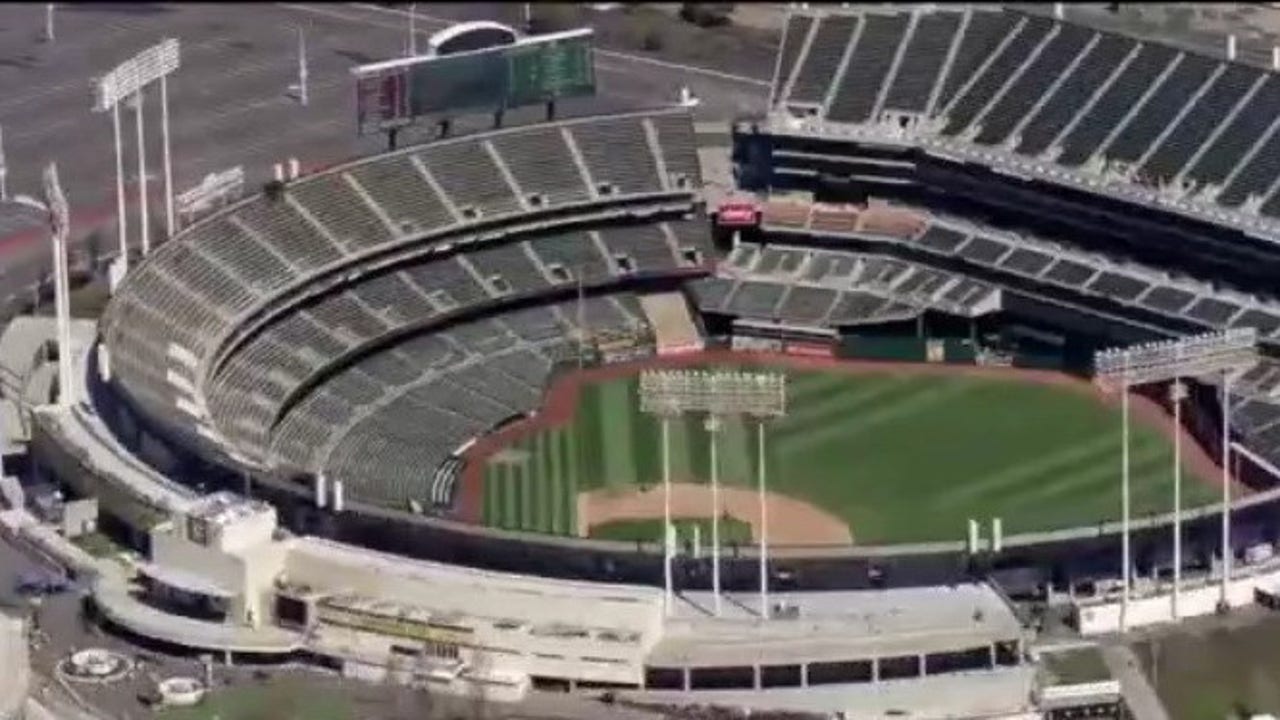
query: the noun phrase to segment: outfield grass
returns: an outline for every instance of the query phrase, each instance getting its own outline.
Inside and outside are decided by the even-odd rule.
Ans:
[[[641,520],[618,520],[591,526],[589,533],[590,538],[630,541],[662,542],[662,519]],[[676,528],[677,546],[682,546],[687,542],[692,543],[695,535],[694,525],[702,546],[711,547],[712,523],[709,518],[673,518],[673,524]],[[749,524],[732,517],[724,517],[719,524],[719,530],[722,543],[735,543],[746,544],[751,542],[751,529]]]
[[[1006,534],[1088,525],[1118,517],[1119,413],[1087,395],[1057,387],[960,375],[860,375],[798,371],[789,373],[789,416],[768,425],[767,469],[771,490],[807,501],[848,521],[858,543],[873,544],[963,539],[968,518],[1001,517]],[[573,423],[518,440],[505,458],[488,464],[484,496],[484,522],[499,527],[565,534],[576,532],[575,499],[578,491],[651,485],[661,482],[661,423],[638,412],[638,380],[634,377],[584,386]],[[1135,515],[1162,512],[1170,508],[1172,445],[1156,430],[1135,423],[1131,437],[1132,502]],[[724,485],[755,487],[756,427],[747,420],[725,421],[718,439],[719,473]],[[704,482],[709,465],[709,445],[702,418],[682,418],[671,422],[671,469],[676,480]],[[1214,501],[1214,488],[1188,477],[1183,494],[1188,506]]]

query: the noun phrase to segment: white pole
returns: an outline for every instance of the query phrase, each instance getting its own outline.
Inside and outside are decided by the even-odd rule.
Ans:
[[[4,155],[3,142],[3,137],[2,128],[0,128],[0,202],[8,202],[7,183],[7,162]]]
[[[47,42],[53,42],[55,38],[54,29],[54,3],[47,3],[46,6],[45,31],[45,38]]]
[[[1127,375],[1122,383],[1122,486],[1121,490],[1122,516],[1122,600],[1120,618],[1120,632],[1127,631],[1131,579],[1130,536],[1130,468],[1129,445],[1129,387]],[[1128,365],[1128,353],[1126,353],[1126,368]]]
[[[758,466],[760,517],[760,551],[759,564],[760,586],[760,616],[767,621],[770,617],[768,601],[768,534],[766,488],[765,420],[761,416],[758,426]]]
[[[1225,605],[1228,600],[1229,583],[1232,563],[1232,554],[1230,540],[1230,396],[1231,375],[1229,370],[1223,373],[1221,410],[1222,414],[1222,565],[1221,602]]]
[[[144,109],[142,89],[140,88],[135,92],[138,164],[139,168],[139,191],[142,256],[146,256],[150,252],[147,186],[147,176],[145,154],[144,125],[143,113]]]
[[[77,400],[74,379],[73,358],[70,336],[68,261],[64,229],[53,233],[51,237],[54,257],[55,289],[55,310],[57,318],[57,325],[59,352],[59,407],[70,407]]]
[[[166,237],[172,237],[175,231],[174,216],[174,203],[171,158],[168,105],[167,96],[167,75],[162,75],[160,79],[162,114],[163,167],[164,173],[166,205]]]
[[[1180,380],[1175,379],[1171,389],[1172,393],[1174,424],[1174,450],[1173,473],[1174,484],[1173,493],[1173,563],[1172,616],[1176,621],[1180,616],[1179,600],[1180,596],[1182,558],[1181,551],[1181,403],[1185,389]]]
[[[308,98],[307,79],[308,75],[305,36],[303,29],[300,26],[297,30],[298,34],[299,48],[299,100],[302,106],[308,106]]]
[[[663,466],[664,502],[664,567],[665,609],[667,616],[671,614],[673,600],[671,522],[670,445],[670,437],[669,430],[670,418],[664,415],[662,419],[662,444]]]
[[[717,446],[718,418],[714,415],[708,417],[707,426],[710,436],[710,479],[712,491],[712,570],[714,613],[717,617],[721,615],[721,587],[720,564],[719,523],[720,506],[718,472]]]
[[[416,3],[410,3],[408,15],[409,32],[408,45],[408,56],[416,56],[416,29],[415,24],[416,14]]]
[[[116,160],[117,219],[120,266],[123,274],[127,274],[129,264],[126,229],[127,225],[124,183],[124,165],[119,105],[117,101],[112,106],[112,115]]]

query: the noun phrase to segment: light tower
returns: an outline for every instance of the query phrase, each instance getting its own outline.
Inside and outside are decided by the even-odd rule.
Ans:
[[[1122,439],[1121,482],[1122,510],[1122,587],[1120,631],[1127,631],[1131,581],[1129,482],[1130,478],[1128,396],[1132,388],[1154,383],[1180,382],[1182,378],[1215,378],[1220,382],[1222,397],[1222,538],[1221,551],[1223,558],[1220,603],[1227,603],[1231,565],[1230,518],[1230,385],[1235,376],[1251,368],[1257,361],[1257,332],[1254,328],[1242,327],[1171,340],[1103,350],[1094,355],[1095,382],[1107,392],[1121,392],[1122,412]],[[1175,534],[1181,532],[1180,484],[1175,481]],[[1175,577],[1174,596],[1179,593],[1180,571]],[[1181,538],[1175,535],[1175,550],[1181,555]],[[1179,477],[1178,460],[1175,456],[1175,472]],[[1179,555],[1174,563],[1182,562]]]

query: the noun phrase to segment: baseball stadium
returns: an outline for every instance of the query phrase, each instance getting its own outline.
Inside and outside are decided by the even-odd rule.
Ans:
[[[695,104],[558,117],[557,100],[594,89],[589,31],[528,37],[423,63],[424,73],[497,51],[512,58],[507,103],[546,107],[540,121],[451,134],[440,97],[415,110],[439,123],[440,134],[356,159],[281,175],[244,197],[204,212],[122,268],[100,320],[63,345],[58,400],[34,413],[30,452],[71,498],[96,498],[99,528],[140,555],[133,567],[93,565],[93,598],[104,620],[127,636],[239,657],[287,656],[374,678],[409,655],[429,681],[517,699],[532,690],[617,691],[666,702],[720,702],[757,708],[971,713],[1054,710],[1037,677],[1022,599],[1066,596],[1078,634],[1112,633],[1249,604],[1280,586],[1271,551],[1280,539],[1280,295],[1280,70],[1074,22],[1057,13],[976,4],[790,8],[763,111],[728,123],[727,171],[715,171],[697,132]],[[356,70],[362,127],[387,121],[397,103],[375,94],[430,86],[397,60]],[[561,78],[533,60],[539,47],[558,53]],[[772,392],[765,410],[733,393]],[[686,389],[655,401],[661,382]]]

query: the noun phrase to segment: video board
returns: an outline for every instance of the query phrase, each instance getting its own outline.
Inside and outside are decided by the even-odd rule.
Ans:
[[[355,68],[357,96],[357,126],[361,135],[407,125],[423,118],[439,118],[467,112],[483,112],[542,103],[562,98],[595,94],[595,83],[592,49],[593,31],[589,28],[520,39],[512,44],[446,55],[405,58]]]

